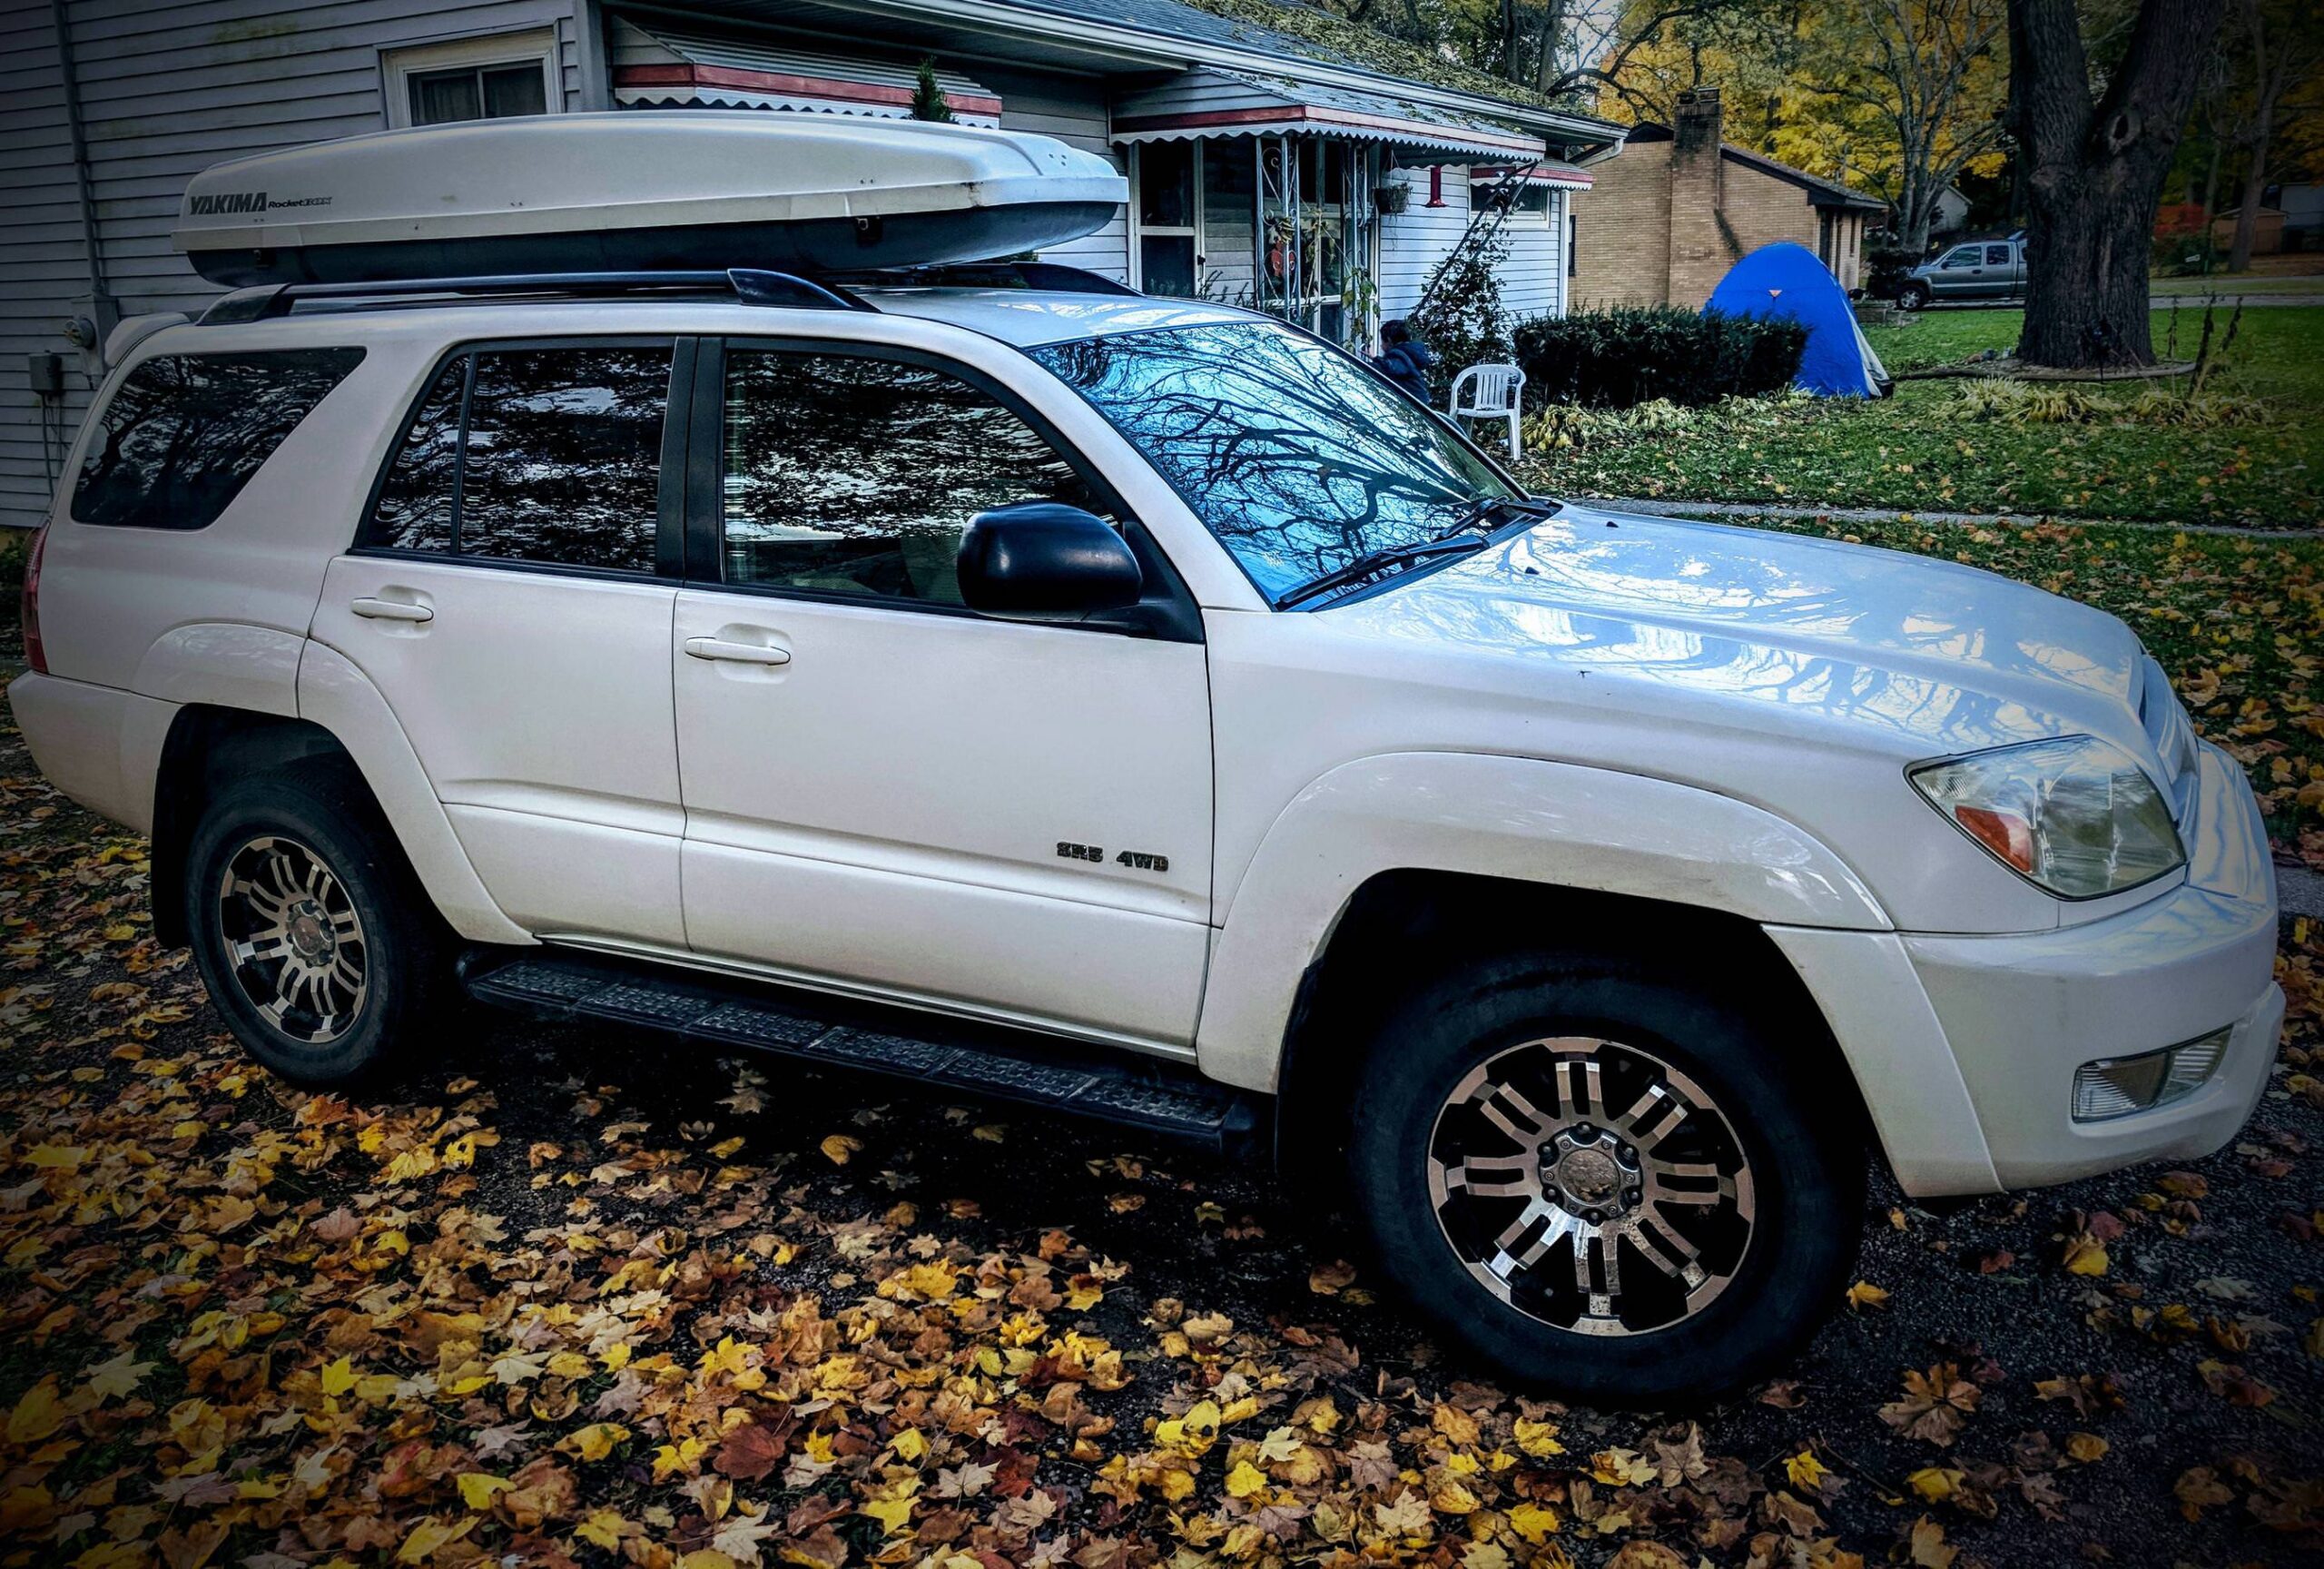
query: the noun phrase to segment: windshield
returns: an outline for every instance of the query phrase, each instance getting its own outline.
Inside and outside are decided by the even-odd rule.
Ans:
[[[1031,349],[1030,356],[1078,391],[1152,463],[1272,602],[1374,550],[1419,544],[1443,534],[1486,500],[1515,499],[1521,494],[1435,416],[1349,357],[1279,322],[1251,321],[1102,337]]]

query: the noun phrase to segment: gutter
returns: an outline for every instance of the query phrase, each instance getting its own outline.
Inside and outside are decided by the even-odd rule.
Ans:
[[[1613,123],[1432,85],[1356,67],[1337,65],[1302,54],[1290,56],[1188,39],[1171,38],[1124,25],[1062,15],[989,0],[827,0],[833,7],[905,22],[938,19],[993,35],[1010,35],[1071,47],[1125,62],[1177,69],[1203,64],[1246,73],[1256,71],[1374,94],[1384,93],[1419,104],[1516,122],[1533,131],[1577,142],[1620,145],[1626,128]]]

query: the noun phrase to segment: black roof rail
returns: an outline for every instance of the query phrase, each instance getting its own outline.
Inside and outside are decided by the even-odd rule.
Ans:
[[[751,305],[866,311],[876,309],[850,292],[790,272],[738,267],[724,271],[570,272],[272,285],[235,291],[212,303],[200,319],[202,324],[234,324],[285,317],[301,303],[347,302],[447,296],[465,301],[526,297],[550,300],[602,298],[658,293],[725,296]]]

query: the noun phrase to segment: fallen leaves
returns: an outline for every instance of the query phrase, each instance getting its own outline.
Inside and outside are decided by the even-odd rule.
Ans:
[[[1880,1407],[1879,1417],[1903,1436],[1942,1446],[1952,1446],[1982,1395],[1976,1385],[1960,1377],[1955,1365],[1943,1362],[1923,1371],[1907,1369],[1903,1377],[1905,1396]]]

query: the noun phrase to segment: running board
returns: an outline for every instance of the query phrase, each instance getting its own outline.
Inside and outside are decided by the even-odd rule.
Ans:
[[[535,951],[515,953],[472,951],[459,967],[468,994],[487,1003],[543,1019],[591,1021],[640,1027],[709,1043],[789,1056],[816,1066],[856,1070],[950,1088],[974,1096],[1109,1122],[1236,1157],[1255,1153],[1268,1120],[1260,1112],[1260,1099],[1214,1082],[1175,1062],[901,1009],[854,1004],[809,992],[646,964]]]

